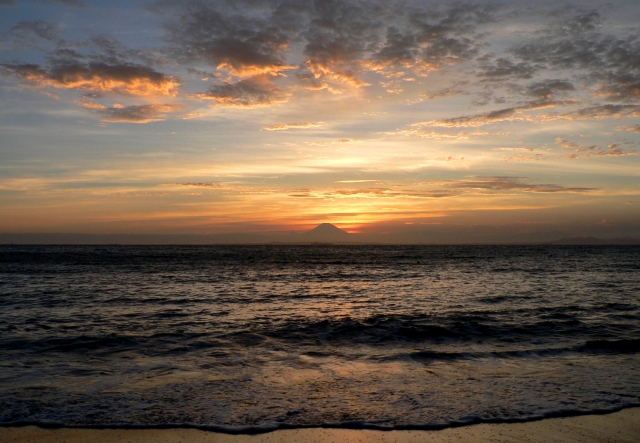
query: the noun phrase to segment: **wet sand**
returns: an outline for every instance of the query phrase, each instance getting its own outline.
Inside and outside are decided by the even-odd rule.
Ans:
[[[0,443],[7,443],[71,443],[75,442],[90,443],[140,442],[145,443],[321,443],[452,443],[456,442],[481,443],[492,442],[545,443],[557,442],[570,443],[615,443],[640,442],[640,408],[633,408],[609,414],[549,419],[526,423],[504,424],[484,424],[434,431],[381,431],[314,428],[295,430],[283,430],[257,435],[231,435],[191,429],[156,429],[138,430],[108,429],[104,430],[63,428],[59,429],[44,429],[33,426],[6,428],[0,428]]]

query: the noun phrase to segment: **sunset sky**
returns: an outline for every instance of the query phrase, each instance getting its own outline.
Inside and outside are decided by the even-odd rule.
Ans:
[[[454,239],[462,233],[481,242],[485,235],[558,236],[640,237],[640,5],[639,1],[503,1],[436,2],[412,0],[278,0],[160,1],[0,0],[0,233],[216,234],[230,232],[300,231],[328,221],[352,233],[391,233]]]

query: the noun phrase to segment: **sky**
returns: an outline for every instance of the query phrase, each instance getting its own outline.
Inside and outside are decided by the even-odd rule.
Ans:
[[[426,241],[499,241],[503,239],[551,239],[564,236],[640,237],[640,5],[639,1],[578,1],[260,0],[173,1],[0,0],[0,233],[167,234],[207,234],[303,231],[328,222],[353,233]]]

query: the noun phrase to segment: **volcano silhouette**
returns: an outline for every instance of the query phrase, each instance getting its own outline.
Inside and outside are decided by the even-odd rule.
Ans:
[[[329,223],[322,223],[315,228],[302,234],[305,241],[314,242],[325,242],[329,243],[334,242],[346,242],[351,241],[351,234]]]

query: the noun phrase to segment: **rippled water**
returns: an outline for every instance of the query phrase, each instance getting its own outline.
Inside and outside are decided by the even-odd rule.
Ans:
[[[469,421],[525,419],[543,415],[613,409],[640,404],[640,247],[441,247],[338,246],[128,247],[38,247],[0,246],[0,423],[52,422],[70,425],[137,425],[196,424],[231,430],[270,429],[283,426],[328,425],[383,427],[424,427]]]

